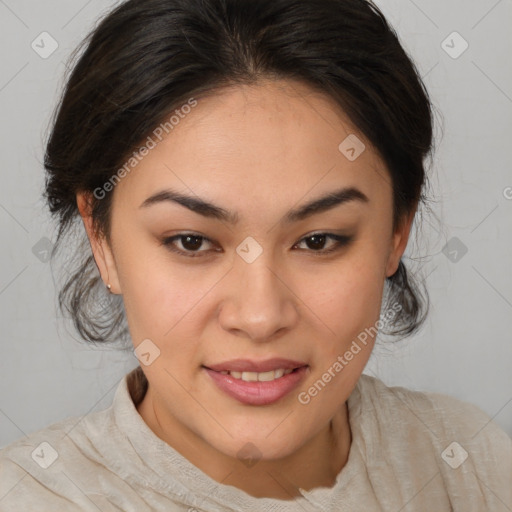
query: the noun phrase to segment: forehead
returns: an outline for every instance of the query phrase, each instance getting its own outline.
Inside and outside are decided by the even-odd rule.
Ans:
[[[118,188],[125,188],[123,194],[140,203],[151,194],[168,187],[203,196],[207,195],[227,204],[242,203],[246,197],[255,197],[263,201],[294,203],[307,194],[317,195],[321,192],[340,185],[356,186],[369,196],[384,193],[383,184],[389,184],[389,178],[382,162],[368,140],[357,130],[333,99],[310,88],[301,82],[289,81],[264,81],[256,85],[237,85],[198,99],[195,107],[184,109],[173,117],[172,127],[142,159]],[[355,140],[362,144],[356,148],[357,153],[365,148],[356,159],[349,159],[343,151]]]

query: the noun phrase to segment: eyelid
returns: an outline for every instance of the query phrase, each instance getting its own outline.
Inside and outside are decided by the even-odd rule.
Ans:
[[[161,244],[169,250],[178,254],[189,258],[194,257],[202,256],[202,253],[206,253],[211,252],[207,250],[197,251],[185,251],[178,249],[173,246],[173,241],[189,236],[199,238],[204,242],[208,242],[214,245],[213,240],[201,234],[187,231],[188,232],[183,232],[173,235],[164,237],[161,241]]]
[[[301,249],[300,251],[312,253],[315,256],[320,257],[324,255],[326,256],[339,251],[352,243],[355,239],[355,235],[350,235],[338,234],[327,231],[314,231],[303,236],[291,247],[293,248],[314,236],[323,236],[327,239],[336,241],[333,248],[316,250],[308,249]],[[209,238],[201,234],[192,232],[182,232],[169,236],[165,237],[161,240],[161,244],[171,251],[188,258],[205,257],[212,251],[210,250],[186,251],[176,248],[173,244],[174,241],[188,236],[199,238],[203,241],[215,245],[215,242]],[[222,252],[217,250],[213,252]]]
[[[325,238],[333,240],[336,242],[335,247],[331,249],[315,251],[313,250],[307,250],[305,251],[320,254],[328,254],[349,244],[356,238],[352,235],[345,235],[333,233],[326,231],[318,231],[306,235],[301,238],[293,247],[314,236],[325,236]]]

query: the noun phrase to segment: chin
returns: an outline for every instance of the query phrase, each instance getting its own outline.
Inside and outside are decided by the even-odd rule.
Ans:
[[[233,438],[224,436],[222,440],[211,440],[206,439],[209,444],[219,451],[230,457],[237,459],[249,466],[250,461],[265,460],[277,460],[285,458],[299,449],[302,443],[298,442],[295,435],[283,431],[277,432],[278,429],[269,435],[267,434],[273,429],[260,429],[254,429],[254,435],[245,431],[244,435],[237,436],[233,434]],[[295,442],[291,441],[295,438]]]

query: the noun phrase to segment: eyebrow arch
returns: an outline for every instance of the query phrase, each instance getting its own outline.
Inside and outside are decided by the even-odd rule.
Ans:
[[[197,197],[185,195],[172,190],[163,190],[149,197],[141,204],[140,208],[145,208],[158,203],[167,202],[174,202],[202,216],[227,222],[234,225],[239,221],[239,217],[238,213],[229,211]],[[345,187],[329,193],[286,213],[281,222],[284,223],[291,223],[299,221],[316,214],[327,211],[337,206],[348,203],[352,201],[360,201],[364,203],[368,203],[369,199],[363,192],[354,187]]]

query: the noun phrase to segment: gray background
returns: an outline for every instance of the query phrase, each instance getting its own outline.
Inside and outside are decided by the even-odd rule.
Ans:
[[[413,57],[441,116],[437,116],[438,123],[443,123],[444,135],[437,129],[438,148],[431,172],[433,210],[440,222],[427,213],[420,237],[411,240],[405,255],[421,258],[421,267],[432,301],[429,319],[421,333],[393,346],[383,342],[374,352],[365,372],[381,377],[387,384],[444,393],[478,405],[512,436],[512,241],[512,188],[511,153],[512,75],[510,66],[512,5],[510,0],[451,1],[439,0],[382,0],[377,2],[397,31],[405,48]],[[79,416],[108,406],[121,377],[138,363],[133,354],[109,348],[93,348],[77,340],[77,335],[60,319],[56,309],[56,292],[50,264],[44,261],[46,245],[56,237],[41,197],[43,186],[43,148],[50,117],[61,90],[67,57],[96,21],[114,2],[95,0],[56,0],[41,2],[30,0],[0,0],[0,35],[2,64],[0,74],[0,141],[2,157],[0,199],[0,305],[1,317],[0,398],[0,447],[69,416]],[[53,54],[43,59],[30,45],[47,31],[60,45]],[[457,36],[450,36],[455,30],[470,46],[459,56],[463,41]]]

